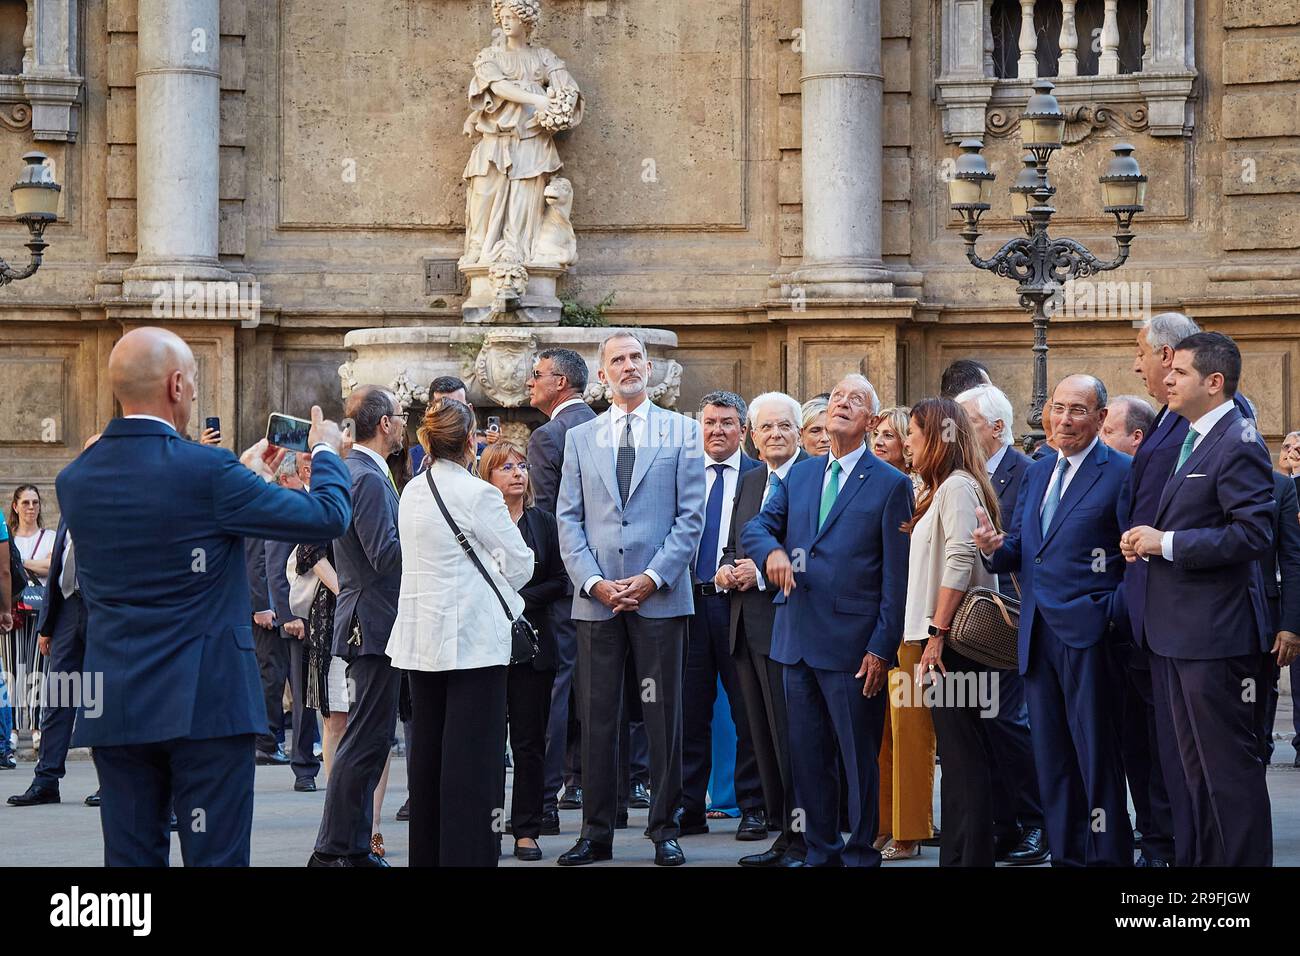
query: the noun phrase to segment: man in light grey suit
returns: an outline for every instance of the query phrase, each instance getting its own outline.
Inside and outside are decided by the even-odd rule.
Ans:
[[[582,838],[557,861],[571,867],[611,858],[616,809],[617,737],[627,655],[631,654],[640,691],[651,759],[651,803],[648,832],[656,847],[655,863],[668,866],[684,863],[674,814],[681,799],[681,688],[686,627],[694,608],[690,569],[704,528],[704,459],[699,427],[694,420],[652,405],[646,392],[650,367],[643,342],[630,330],[612,332],[601,345],[599,377],[613,395],[609,411],[567,432],[557,512],[561,553],[575,589],[572,615],[577,625],[584,790]]]

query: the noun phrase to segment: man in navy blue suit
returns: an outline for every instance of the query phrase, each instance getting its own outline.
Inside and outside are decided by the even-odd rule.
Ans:
[[[126,332],[109,355],[109,379],[125,417],[110,421],[99,441],[66,467],[55,482],[66,523],[76,543],[77,576],[87,613],[84,672],[103,682],[99,713],[80,708],[71,745],[92,746],[101,784],[101,814],[107,866],[169,864],[169,805],[174,803],[185,864],[235,866],[249,863],[253,801],[254,735],[266,727],[266,715],[253,648],[243,542],[246,535],[316,541],[343,533],[351,514],[345,471],[337,453],[342,441],[338,427],[313,406],[311,435],[318,478],[310,496],[291,493],[267,483],[283,452],[257,445],[238,461],[228,452],[183,438],[194,405],[196,362],[186,342],[167,330],[145,327]]]
[[[867,450],[865,437],[879,421],[879,402],[873,386],[861,375],[849,375],[832,390],[828,412],[831,453],[795,464],[784,482],[776,483],[766,505],[741,531],[741,544],[777,593],[771,658],[784,666],[795,805],[805,812],[806,865],[879,866],[882,857],[873,847],[879,820],[879,751],[887,699],[882,692],[889,667],[896,666],[907,590],[908,536],[900,528],[912,513],[911,481]],[[838,784],[826,778],[838,748],[848,779],[849,839],[845,845],[839,833]]]
[[[347,727],[335,753],[316,845],[308,866],[389,866],[379,855],[370,852],[373,818],[373,796],[385,767],[398,714],[400,672],[393,668],[385,650],[396,618],[401,581],[401,547],[397,528],[399,495],[386,459],[403,447],[407,420],[393,392],[370,385],[354,388],[344,408],[345,416],[355,424],[355,443],[345,463],[351,479],[352,521],[333,546],[339,586],[335,615],[332,653],[348,660],[347,678],[353,692]]]
[[[1259,562],[1272,556],[1274,504],[1270,457],[1235,402],[1242,360],[1235,342],[1220,333],[1199,332],[1177,343],[1166,382],[1169,409],[1190,423],[1150,524],[1135,525],[1125,532],[1120,545],[1128,562],[1147,561],[1143,642],[1151,650],[1156,719],[1166,783],[1171,793],[1181,787],[1188,812],[1174,818],[1176,863],[1194,866],[1266,866],[1272,863],[1271,813],[1263,763],[1257,746],[1255,708],[1262,657],[1273,645],[1272,627]],[[1177,754],[1177,762],[1163,760],[1164,753]]]
[[[1016,671],[1001,671],[998,682],[999,704],[996,715],[987,723],[988,737],[994,760],[993,795],[995,854],[997,861],[1015,865],[1038,865],[1048,860],[1042,803],[1039,793],[1023,678]],[[998,499],[1000,513],[1010,519],[1031,460],[1015,447],[1013,436],[1014,416],[1009,399],[995,385],[985,384],[962,391],[954,398],[965,410],[985,454],[988,477]],[[998,575],[999,592],[1018,599],[1015,583],[1010,574]]]
[[[679,825],[680,836],[708,833],[706,792],[712,766],[712,720],[719,679],[724,689],[736,731],[734,774],[735,794],[742,818],[735,837],[739,840],[762,840],[767,832],[764,798],[737,668],[729,650],[730,601],[726,593],[719,593],[713,581],[725,546],[741,476],[760,465],[740,449],[747,409],[743,398],[733,393],[719,390],[708,393],[701,399],[699,417],[705,453],[705,526],[692,570],[695,608],[689,624],[683,687],[683,811]]]
[[[1025,475],[1008,533],[997,533],[983,513],[974,538],[992,572],[1018,571],[1022,597],[1018,646],[1019,668],[1025,679],[1034,754],[1053,866],[1133,865],[1133,843],[1116,721],[1117,696],[1109,681],[1108,640],[1127,639],[1127,623],[1116,595],[1123,574],[1116,503],[1132,459],[1105,446],[1098,434],[1106,415],[1105,385],[1090,375],[1071,375],[1056,386],[1051,404],[1056,452],[1032,464]]]

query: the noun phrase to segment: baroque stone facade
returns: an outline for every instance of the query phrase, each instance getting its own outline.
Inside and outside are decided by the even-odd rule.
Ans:
[[[22,153],[36,147],[51,155],[64,192],[45,265],[35,277],[0,290],[0,481],[34,480],[43,486],[115,410],[104,372],[108,351],[123,330],[142,323],[166,324],[191,341],[200,362],[199,417],[219,414],[232,447],[252,443],[272,409],[301,414],[312,401],[337,414],[349,331],[385,327],[460,327],[465,290],[455,268],[464,246],[465,75],[493,28],[489,0],[29,0],[1,5],[0,29],[23,29],[21,73],[0,76],[0,161],[16,175]],[[887,401],[913,401],[935,390],[940,369],[958,355],[982,358],[1024,416],[1031,381],[1030,326],[1010,284],[968,265],[944,183],[957,137],[982,133],[997,178],[981,253],[1015,234],[1005,190],[1019,168],[1017,119],[1029,80],[995,75],[993,53],[1022,41],[992,31],[990,0],[547,0],[536,36],[579,75],[589,116],[560,139],[582,255],[558,293],[591,305],[614,293],[609,320],[675,332],[681,408],[716,386],[752,394],[781,387],[802,398],[827,388],[846,370],[865,370]],[[1069,145],[1053,160],[1058,230],[1109,256],[1113,244],[1096,181],[1116,141],[1130,141],[1151,181],[1129,264],[1104,277],[1135,291],[1152,312],[1176,307],[1237,338],[1246,354],[1245,390],[1257,403],[1269,439],[1300,426],[1300,7],[1292,0],[1148,0],[1141,73],[1059,77]],[[1052,321],[1050,375],[1091,370],[1116,393],[1142,391],[1132,371],[1134,304],[1098,309],[1096,300]],[[156,288],[182,280],[239,282],[239,309],[199,292],[194,309]],[[25,231],[0,192],[0,254],[21,261]],[[1117,63],[1108,26],[1096,37],[1101,63]],[[1037,57],[1056,40],[1039,30]]]

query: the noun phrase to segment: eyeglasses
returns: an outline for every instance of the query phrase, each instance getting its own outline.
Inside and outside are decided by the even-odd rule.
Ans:
[[[527,462],[520,462],[516,463],[508,462],[498,466],[498,470],[504,471],[509,474],[513,472],[517,469],[522,473],[526,474],[529,471]]]
[[[556,377],[563,377],[562,373],[548,372],[544,372],[534,369],[531,373],[532,379],[537,380],[545,376]]]
[[[759,434],[765,435],[769,435],[775,432],[792,433],[797,430],[793,423],[786,421],[777,421],[764,423],[755,429]]]
[[[1081,405],[1076,405],[1066,406],[1059,403],[1054,403],[1048,406],[1054,418],[1061,418],[1080,419],[1085,418],[1092,414],[1094,410]]]

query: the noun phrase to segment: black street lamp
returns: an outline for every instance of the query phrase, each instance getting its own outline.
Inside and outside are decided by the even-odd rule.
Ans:
[[[1032,403],[1027,419],[1032,432],[1023,439],[1027,452],[1038,437],[1047,396],[1047,328],[1050,316],[1046,304],[1054,300],[1067,281],[1118,268],[1127,260],[1132,239],[1131,223],[1135,214],[1143,211],[1147,178],[1132,155],[1134,148],[1125,142],[1111,148],[1115,155],[1100,180],[1103,190],[1103,209],[1116,217],[1118,255],[1112,260],[1099,260],[1082,244],[1070,238],[1051,238],[1047,231],[1055,209],[1049,203],[1056,190],[1048,180],[1048,164],[1054,151],[1061,148],[1065,122],[1050,81],[1038,80],[1021,119],[1022,144],[1027,151],[1022,160],[1024,166],[1010,189],[1013,217],[1024,228],[1025,236],[1008,241],[987,261],[976,254],[980,217],[989,209],[988,194],[994,177],[981,153],[983,142],[977,139],[964,140],[949,187],[950,206],[962,215],[967,258],[974,266],[1017,281],[1020,305],[1032,312],[1035,363]]]
[[[57,209],[61,188],[54,178],[52,169],[45,164],[47,157],[41,152],[33,151],[22,156],[25,164],[19,179],[11,188],[17,220],[26,224],[32,238],[26,245],[31,254],[30,262],[25,269],[15,270],[0,258],[0,286],[29,277],[37,271],[42,263],[43,254],[48,245],[43,238],[46,227],[57,220]]]

